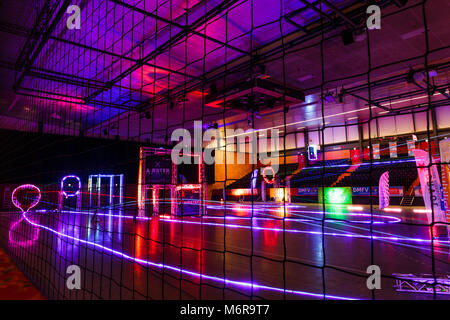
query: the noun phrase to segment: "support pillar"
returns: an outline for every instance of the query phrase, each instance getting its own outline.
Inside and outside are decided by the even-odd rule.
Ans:
[[[263,202],[266,202],[266,196],[265,187],[265,183],[264,179],[261,183],[261,197]]]

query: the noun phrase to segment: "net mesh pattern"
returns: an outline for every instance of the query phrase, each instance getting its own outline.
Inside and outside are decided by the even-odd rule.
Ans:
[[[26,110],[15,116],[15,130],[2,130],[0,181],[3,194],[0,227],[0,245],[41,292],[50,299],[444,299],[449,297],[448,222],[441,220],[436,205],[427,213],[421,193],[418,168],[430,177],[446,175],[448,161],[443,161],[439,142],[448,135],[449,39],[438,10],[449,10],[445,1],[394,1],[184,0],[82,0],[60,1],[28,1],[33,8],[21,50],[14,64],[14,90]],[[146,180],[142,164],[148,172],[159,168],[160,151],[167,158],[175,142],[170,139],[176,129],[184,128],[192,133],[200,127],[193,121],[201,121],[201,130],[216,128],[227,138],[227,128],[253,129],[267,136],[270,130],[279,130],[279,169],[273,178],[261,175],[264,166],[259,162],[240,166],[230,163],[233,157],[225,156],[223,165],[179,166],[163,181]],[[39,204],[24,214],[10,203],[12,190],[25,182],[38,186],[42,194]],[[391,189],[391,211],[379,209],[379,180],[388,170]],[[371,3],[381,7],[381,29],[366,29],[367,8]],[[381,289],[367,289],[368,267],[374,265],[381,269]],[[81,282],[80,289],[68,289],[70,265],[80,267]],[[255,82],[235,101],[221,93]],[[415,148],[427,152],[423,165],[418,165],[409,148],[412,139]],[[69,6],[80,7],[79,29],[71,16],[77,12]],[[235,143],[226,143],[222,151],[234,153]],[[428,184],[432,200],[441,191]],[[333,204],[333,192],[339,192],[340,204]],[[81,179],[81,187],[78,191],[76,178],[60,179],[73,175]],[[194,191],[177,186],[198,184]],[[62,184],[71,195],[61,194]],[[274,86],[261,91],[262,83]],[[297,101],[294,92],[305,96]]]

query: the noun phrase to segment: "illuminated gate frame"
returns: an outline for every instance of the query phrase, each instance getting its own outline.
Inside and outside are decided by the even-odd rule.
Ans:
[[[206,206],[207,184],[205,174],[205,167],[202,160],[202,155],[192,154],[187,155],[193,157],[197,156],[201,158],[198,164],[199,168],[199,183],[195,184],[177,184],[177,164],[172,163],[171,179],[170,184],[146,184],[145,179],[146,165],[145,167],[146,158],[151,155],[171,155],[171,150],[159,148],[144,147],[140,147],[140,155],[138,181],[137,199],[138,209],[138,216],[145,216],[145,207],[147,190],[152,190],[152,195],[153,215],[159,215],[159,190],[164,189],[170,189],[170,215],[176,215],[178,206],[181,204],[182,200],[180,196],[182,190],[191,189],[199,189],[200,195],[200,205],[201,209],[200,214],[202,215],[206,214]]]
[[[64,199],[70,198],[72,197],[76,197],[76,211],[78,211],[81,209],[82,195],[82,185],[81,181],[79,177],[74,175],[66,175],[68,176],[64,176],[61,180],[60,186],[60,190],[58,194],[58,207],[59,211],[62,211],[63,207],[63,203]],[[73,178],[77,180],[78,182],[78,190],[77,192],[73,194],[69,194],[67,193],[63,190],[64,182],[67,178]]]
[[[100,208],[100,201],[101,179],[109,179],[110,184],[109,201],[109,205],[113,205],[113,186],[114,180],[117,176],[119,179],[119,205],[122,206],[123,204],[123,174],[97,174],[93,175],[89,175],[88,182],[89,204],[89,208],[92,208],[93,178],[97,178],[96,182],[95,187],[97,195],[97,207]]]

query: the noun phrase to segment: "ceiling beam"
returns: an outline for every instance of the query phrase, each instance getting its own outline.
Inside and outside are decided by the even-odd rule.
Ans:
[[[355,22],[354,22],[345,14],[338,8],[327,0],[322,0],[322,2],[326,5],[339,16],[346,22],[352,26],[353,28],[357,28],[357,26]]]
[[[185,26],[182,31],[175,35],[176,36],[171,36],[171,34],[167,34],[168,40],[161,45],[156,48],[142,59],[126,70],[122,72],[116,77],[109,82],[109,87],[126,77],[139,68],[145,63],[155,58],[167,50],[180,41],[195,29],[199,27],[208,21],[212,19],[232,5],[240,0],[223,0],[220,4],[216,6],[205,14],[196,12],[190,14],[192,15],[197,14],[198,18],[194,22],[188,26]],[[88,102],[103,91],[97,91],[85,98]],[[206,5],[206,1],[206,0],[202,2]]]
[[[24,47],[17,61],[18,70],[22,72],[20,76],[15,83],[13,87],[19,87],[26,73],[28,73],[31,67],[49,38],[54,29],[66,11],[67,7],[71,4],[72,0],[64,0],[56,13],[54,18],[51,23],[44,32],[40,38],[39,36],[38,44],[33,46],[37,48],[35,49],[27,50],[27,44]],[[32,32],[27,40],[27,42],[34,36]],[[23,67],[21,59],[25,59],[25,64]]]
[[[162,22],[188,32],[189,33],[199,36],[223,46],[243,54],[246,55],[250,55],[250,53],[246,51],[236,47],[223,42],[219,40],[202,33],[189,28],[186,26],[165,18],[141,9],[123,2],[119,0],[108,0],[116,4],[124,7],[132,11],[134,11]]]
[[[306,0],[298,0],[301,2],[306,6],[313,10],[313,11],[317,13],[321,16],[325,18],[331,22],[333,22],[330,16],[325,13],[321,10],[317,8],[314,4],[309,2]]]
[[[50,39],[55,41],[82,48],[100,53],[121,59],[127,60],[133,62],[138,62],[138,59],[135,59],[122,55],[111,52],[94,47],[93,47],[76,42],[56,37],[52,36],[51,35]],[[175,74],[182,76],[186,76],[192,79],[200,79],[199,77],[188,74],[175,70],[164,67],[146,62],[144,65],[169,72]]]

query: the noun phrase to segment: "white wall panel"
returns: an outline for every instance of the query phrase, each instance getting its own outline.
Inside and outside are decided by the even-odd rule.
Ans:
[[[438,129],[450,128],[450,106],[444,106],[436,108],[436,112],[437,124]]]
[[[358,140],[359,138],[358,130],[358,126],[356,125],[352,125],[347,127],[347,140],[350,141]]]

